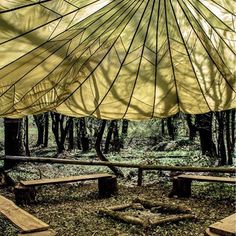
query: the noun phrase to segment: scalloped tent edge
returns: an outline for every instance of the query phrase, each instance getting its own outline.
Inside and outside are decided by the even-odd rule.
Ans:
[[[92,116],[103,119],[120,119],[139,120],[170,116],[180,112],[195,114],[205,113],[209,111],[218,111],[236,108],[236,16],[233,1],[228,0],[106,0],[2,0],[0,4],[0,117],[20,118],[26,115],[52,111],[71,116],[78,117]]]

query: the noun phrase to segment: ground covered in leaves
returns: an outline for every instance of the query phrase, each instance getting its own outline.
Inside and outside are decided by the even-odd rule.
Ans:
[[[137,236],[141,235],[150,236],[165,235],[176,236],[203,235],[206,228],[211,224],[235,212],[235,190],[233,185],[205,183],[194,182],[192,187],[193,191],[193,196],[189,199],[169,199],[168,195],[171,189],[171,182],[168,174],[156,171],[145,172],[144,185],[137,188],[137,174],[134,170],[128,169],[124,171],[125,177],[122,179],[118,179],[119,189],[119,193],[115,196],[108,198],[99,198],[96,181],[82,182],[74,184],[63,184],[55,186],[43,186],[38,189],[36,203],[23,206],[23,208],[50,225],[51,228],[58,232],[59,236],[71,235],[80,236]],[[193,220],[186,220],[175,223],[169,223],[158,226],[145,228],[141,226],[125,223],[99,214],[99,208],[128,203],[138,197],[144,198],[148,200],[179,204],[183,204],[191,208],[193,213],[197,218]],[[92,169],[82,166],[56,165],[42,164],[38,165],[28,164],[22,164],[8,174],[16,181],[23,179],[34,179],[46,177],[52,177],[99,172],[110,172],[106,167],[93,167]],[[17,231],[4,217],[0,216],[0,236],[12,236],[17,235]],[[13,190],[9,187],[0,189],[0,194],[10,199],[14,200]]]

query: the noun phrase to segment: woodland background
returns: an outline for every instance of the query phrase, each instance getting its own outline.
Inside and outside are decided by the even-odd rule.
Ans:
[[[75,155],[80,156],[84,154],[92,157],[97,156],[102,160],[106,160],[104,154],[121,153],[121,158],[131,154],[134,158],[137,155],[144,155],[143,157],[148,159],[151,156],[164,151],[169,153],[162,154],[176,156],[191,156],[192,154],[200,156],[204,156],[211,162],[207,165],[233,165],[235,154],[235,109],[226,111],[212,112],[206,114],[194,115],[178,114],[173,117],[162,119],[153,119],[146,121],[139,121],[117,120],[110,121],[100,120],[88,117],[84,118],[77,118],[69,117],[52,112],[31,116],[27,116],[22,119],[2,119],[0,125],[0,146],[2,155],[45,156],[66,156]],[[15,163],[7,163],[11,166]],[[188,150],[185,146],[189,146]]]

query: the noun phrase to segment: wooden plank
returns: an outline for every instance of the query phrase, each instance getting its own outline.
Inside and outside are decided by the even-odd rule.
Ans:
[[[20,236],[56,236],[57,234],[57,232],[51,229],[48,230],[39,232],[30,233],[22,234],[21,233],[17,235]]]
[[[62,177],[58,178],[48,179],[41,179],[35,180],[21,181],[20,183],[25,186],[35,186],[51,184],[62,183],[74,182],[81,181],[89,180],[93,180],[101,178],[105,178],[112,177],[112,175],[110,174],[102,173],[100,174],[93,174],[77,176]]]
[[[212,176],[208,176],[192,175],[183,175],[185,174],[177,176],[178,180],[179,178],[184,179],[188,179],[200,181],[215,182],[232,183],[236,183],[236,178],[234,177],[224,177]]]
[[[211,232],[222,235],[223,236],[235,236],[236,234],[236,213],[235,213],[209,226]]]
[[[22,233],[26,233],[33,232],[41,231],[49,229],[49,225],[38,219],[24,210],[15,205],[14,202],[11,201],[4,197],[0,195],[0,212],[7,218],[15,225],[19,228]]]

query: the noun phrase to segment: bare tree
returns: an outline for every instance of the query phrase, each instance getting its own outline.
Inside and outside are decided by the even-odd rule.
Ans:
[[[4,121],[4,131],[5,141],[4,139],[5,145],[5,155],[10,155],[15,156],[13,155],[20,156],[24,156],[25,154],[23,129],[23,119],[13,119],[5,118]],[[16,164],[14,161],[9,161],[5,160],[4,163],[4,168],[7,169],[13,168]]]

